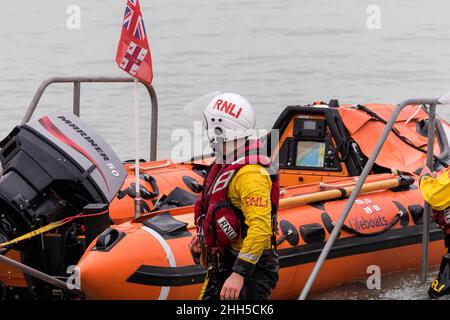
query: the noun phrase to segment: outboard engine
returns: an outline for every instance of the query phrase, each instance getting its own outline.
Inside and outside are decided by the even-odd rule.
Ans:
[[[110,147],[96,132],[72,113],[55,112],[36,120],[17,127],[0,143],[0,159],[3,171],[0,181],[0,243],[10,240],[47,224],[82,212],[84,207],[91,204],[109,204],[118,192],[126,177],[126,173],[120,160]],[[70,255],[64,250],[71,246],[67,242],[70,238],[75,239],[81,232],[74,229],[68,234],[59,234],[59,244],[37,237],[14,244],[12,248],[22,251],[22,258],[39,269],[58,273],[64,272]],[[71,259],[76,262],[80,255]],[[79,224],[83,225],[83,220],[79,219]],[[65,226],[66,230],[74,226]],[[77,250],[82,253],[84,248]],[[43,253],[47,258],[42,258]],[[49,252],[53,248],[55,252]]]

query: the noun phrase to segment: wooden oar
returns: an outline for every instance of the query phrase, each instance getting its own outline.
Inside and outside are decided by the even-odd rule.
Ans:
[[[356,186],[345,187],[345,188],[323,191],[302,195],[288,198],[280,200],[279,207],[281,209],[287,209],[307,204],[316,202],[348,197]],[[396,178],[373,182],[364,184],[361,190],[361,193],[373,192],[401,186],[407,186],[414,183],[414,179],[410,177],[401,176]],[[193,213],[184,214],[176,215],[175,218],[188,224],[187,228],[190,229],[195,227]]]
[[[348,197],[351,193],[354,190],[355,186],[350,186],[348,187],[340,188],[312,193],[280,200],[280,209],[286,209],[310,203],[328,200],[336,199],[342,197]],[[360,193],[364,193],[382,190],[390,188],[394,188],[403,185],[409,185],[414,183],[414,179],[409,177],[405,178],[406,177],[400,177],[396,178],[373,182],[364,184],[362,188]]]

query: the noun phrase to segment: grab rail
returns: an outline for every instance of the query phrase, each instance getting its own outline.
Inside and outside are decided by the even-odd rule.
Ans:
[[[434,143],[436,108],[436,104],[442,104],[439,99],[408,99],[400,103],[396,108],[387,122],[381,135],[356,184],[341,213],[338,221],[335,225],[302,291],[298,299],[305,300],[323,264],[327,257],[330,250],[338,236],[343,225],[365,181],[373,167],[378,156],[401,111],[408,105],[429,105],[428,141],[427,148],[427,166],[433,169],[433,157]],[[425,281],[428,268],[428,254],[429,232],[429,219],[431,208],[429,204],[425,202],[425,208],[423,216],[422,253],[421,280]]]
[[[24,124],[30,120],[43,94],[49,85],[56,83],[74,83],[73,108],[73,113],[78,116],[80,116],[80,103],[81,83],[124,83],[133,82],[134,78],[112,77],[88,77],[75,76],[71,77],[53,77],[43,81],[37,90],[22,120],[21,124]],[[156,93],[152,85],[149,85],[143,82],[138,81],[145,86],[149,94],[151,103],[151,113],[150,146],[150,160],[155,161],[157,157],[157,150],[158,104]]]

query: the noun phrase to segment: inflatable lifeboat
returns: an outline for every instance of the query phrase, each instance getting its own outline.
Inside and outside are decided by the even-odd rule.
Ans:
[[[195,264],[187,246],[194,231],[193,218],[192,207],[175,212],[167,211],[144,217],[134,222],[129,222],[106,229],[88,249],[78,264],[83,292],[91,299],[197,299],[206,270]],[[423,212],[423,200],[413,177],[398,177],[388,174],[378,174],[370,177],[366,185],[366,192],[359,195],[349,215],[344,228],[334,246],[316,282],[315,291],[325,290],[352,279],[362,278],[367,275],[367,267],[374,264],[379,266],[383,272],[403,270],[420,266],[421,221]],[[351,190],[354,179],[338,179],[327,185],[325,191],[317,183],[285,188],[280,202],[278,246],[280,261],[280,278],[272,297],[276,299],[295,299],[305,283],[320,252],[345,204],[345,199],[323,200],[343,197],[340,190]],[[438,264],[445,251],[440,230],[434,227],[431,232],[430,255],[430,265]]]
[[[140,216],[136,218],[134,210],[134,163],[121,163],[112,155],[114,169],[120,177],[109,189],[104,184],[105,178],[100,171],[111,172],[111,162],[101,167],[104,156],[99,150],[113,152],[87,125],[74,118],[70,128],[64,128],[66,137],[78,136],[80,127],[101,142],[93,148],[92,139],[84,141],[86,153],[78,150],[59,135],[49,137],[46,133],[32,144],[12,143],[21,132],[34,132],[32,126],[41,129],[37,124],[27,124],[15,129],[1,146],[4,168],[27,168],[30,160],[17,150],[46,146],[44,153],[34,151],[35,156],[59,154],[53,167],[58,173],[82,169],[78,176],[65,177],[73,182],[73,193],[60,194],[59,176],[55,174],[48,182],[53,190],[32,186],[40,192],[32,200],[40,204],[29,209],[40,219],[26,220],[21,233],[11,232],[9,227],[22,212],[14,206],[16,214],[7,221],[0,220],[0,243],[38,228],[43,222],[66,221],[64,225],[18,244],[0,250],[6,255],[51,275],[67,278],[67,267],[77,264],[83,291],[88,299],[195,299],[206,272],[195,264],[187,248],[188,241],[195,232],[192,219],[192,206],[202,190],[202,183],[214,155],[199,156],[181,163],[163,160],[140,163],[140,184],[143,203]],[[279,139],[272,141],[271,136],[261,138],[274,162],[278,164],[281,189],[281,205],[278,217],[279,226],[280,278],[273,296],[279,299],[293,298],[297,296],[341,212],[345,202],[373,149],[394,106],[381,104],[340,105],[335,101],[301,106],[287,106],[272,127],[279,132]],[[423,106],[408,106],[402,111],[377,160],[375,166],[355,204],[314,288],[317,292],[332,287],[339,283],[366,276],[367,266],[377,264],[383,272],[419,267],[423,203],[417,184],[417,176],[426,160],[428,114]],[[0,286],[8,297],[31,295],[46,298],[60,297],[61,292],[8,266],[0,264]],[[437,168],[449,158],[449,125],[443,118],[437,121],[435,151]],[[430,265],[438,264],[444,250],[440,231],[431,224]],[[83,210],[93,217],[67,221]],[[41,167],[50,159],[36,159]],[[91,165],[95,162],[101,163],[98,171]],[[63,201],[57,202],[51,197],[55,194]],[[27,174],[33,179],[33,172],[22,169]],[[10,205],[0,201],[0,206]]]
[[[297,297],[312,269],[342,210],[354,183],[361,171],[393,109],[390,105],[342,106],[319,103],[318,105],[286,107],[273,127],[281,131],[281,140],[273,147],[271,157],[278,160],[281,185],[278,244],[281,268],[279,281],[273,295],[274,299],[291,299]],[[396,271],[419,267],[423,208],[423,199],[418,188],[417,174],[423,166],[425,140],[426,114],[419,106],[410,106],[403,111],[380,154],[377,164],[357,199],[312,291],[326,290],[346,281],[367,277],[367,267],[376,264],[384,272]],[[187,201],[183,207],[170,207],[146,214],[136,220],[113,226],[104,231],[88,248],[78,264],[83,292],[91,299],[196,299],[207,271],[196,264],[186,246],[194,232],[192,202]],[[440,229],[431,225],[430,265],[437,265],[445,250]],[[447,124],[443,121],[438,123],[438,135],[435,152],[444,158],[448,157]],[[184,182],[201,177],[183,177]],[[156,173],[160,169],[149,169]],[[309,157],[301,156],[309,152]]]

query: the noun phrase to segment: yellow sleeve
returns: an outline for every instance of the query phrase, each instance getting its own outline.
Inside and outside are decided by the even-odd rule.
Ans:
[[[443,210],[450,207],[450,179],[448,171],[444,171],[435,178],[429,176],[425,176],[421,179],[420,184],[420,188],[425,201],[429,203],[435,210]]]
[[[247,234],[243,241],[242,247],[239,253],[238,258],[233,268],[235,272],[245,275],[249,274],[253,270],[254,266],[258,261],[264,249],[270,248],[270,244],[272,232],[271,209],[271,190],[272,184],[270,176],[265,168],[259,165],[247,165],[241,168],[231,182],[229,192],[232,203],[240,209],[243,213],[247,227]]]

